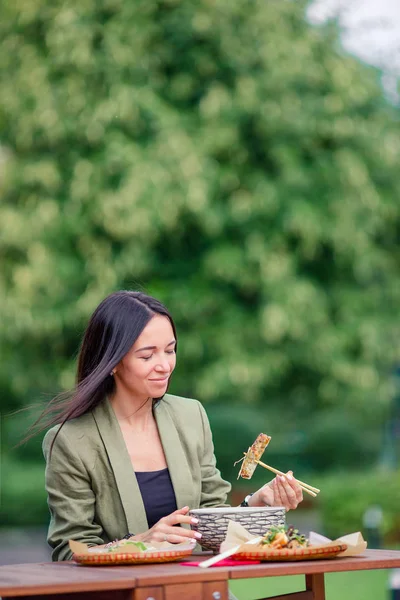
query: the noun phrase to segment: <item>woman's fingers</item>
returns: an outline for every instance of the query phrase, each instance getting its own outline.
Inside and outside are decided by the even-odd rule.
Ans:
[[[301,488],[295,480],[290,472],[285,476],[276,476],[276,489],[283,506],[288,510],[291,509],[295,509],[301,500],[302,496]]]
[[[182,528],[169,526],[159,522],[143,535],[142,541],[149,542],[155,541],[158,542],[163,542],[167,541],[171,543],[179,543],[185,541],[194,543],[202,537],[200,533]]]
[[[188,524],[197,524],[199,520],[186,514],[187,511],[183,512],[186,508],[189,510],[186,506],[185,509],[181,509],[173,512],[160,520],[160,522],[163,522],[169,525]]]
[[[296,494],[290,484],[284,476],[280,476],[279,485],[280,483],[280,491],[281,495],[284,505],[287,509],[292,509],[296,508],[298,503],[296,498]]]
[[[161,541],[166,541],[173,544],[177,544],[179,543],[186,542],[190,543],[194,546],[196,542],[196,538],[184,536],[179,534],[173,533],[171,534],[166,534],[166,540],[164,536]]]
[[[176,518],[180,518],[187,515],[189,508],[190,507],[186,506],[185,507],[178,509],[177,510],[162,518],[160,521],[163,521],[167,519]],[[187,516],[187,518],[191,518],[189,517]]]
[[[167,534],[169,540],[169,536],[172,536],[177,535],[181,537],[188,538],[201,539],[202,535],[199,532],[189,529],[182,528],[172,527],[167,526],[163,532],[163,534]]]
[[[178,528],[165,525],[163,526],[157,527],[157,523],[154,527],[153,534],[152,538],[156,541],[160,542],[165,541],[172,543],[179,543],[183,541],[188,541],[193,540],[193,542],[202,538],[200,533],[195,531],[182,528]]]
[[[266,484],[252,496],[252,506],[270,505],[271,506],[284,506],[286,510],[295,509],[302,500],[303,498],[302,490],[299,484],[293,476],[292,471],[288,471],[285,475],[277,475],[273,480]]]
[[[179,509],[170,514],[187,514],[187,513],[189,510],[189,506],[185,506]]]
[[[201,539],[202,535],[199,532],[181,527],[176,527],[177,525],[188,524],[197,524],[199,520],[186,514],[190,508],[186,506],[164,517],[153,526],[152,530],[157,537],[157,541],[166,541],[166,537],[169,542],[174,543],[179,543],[184,541]]]
[[[187,524],[194,524],[198,523],[198,520],[194,518],[187,515],[176,514],[172,514],[165,517],[164,518],[166,523],[170,525],[174,525],[186,523]]]
[[[300,485],[294,477],[292,471],[289,471],[287,475],[288,475],[288,479],[290,484],[295,492],[296,497],[299,504],[303,499],[303,493],[302,489]]]
[[[188,515],[189,507],[185,506],[162,518],[150,529],[142,534],[135,536],[138,540],[146,542],[156,541],[159,542],[167,541],[171,543],[192,542],[194,543],[202,537],[200,533],[190,529],[182,527],[177,527],[177,525],[188,524],[194,524],[199,523],[197,519]]]
[[[178,509],[177,510],[162,518],[160,521],[170,521],[171,519],[175,521],[177,519],[186,518],[190,519],[190,518],[187,514],[189,510],[189,506],[185,506],[185,507]]]
[[[276,477],[273,481],[274,501],[274,505],[277,506],[286,506],[281,494],[281,490],[279,485],[278,482],[278,477]]]
[[[287,482],[288,482],[293,491],[294,495],[294,497],[290,492],[290,496],[293,502],[297,502],[296,506],[293,506],[293,508],[297,508],[296,507],[303,499],[303,495],[302,490],[299,484],[295,478],[293,477],[293,473],[292,471],[288,471],[286,475]]]

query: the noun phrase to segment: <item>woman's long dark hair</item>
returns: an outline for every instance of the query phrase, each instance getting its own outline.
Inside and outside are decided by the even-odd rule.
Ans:
[[[67,421],[80,416],[92,410],[108,395],[114,394],[115,386],[114,377],[110,374],[131,348],[147,324],[155,314],[169,318],[176,340],[176,329],[172,318],[165,306],[156,299],[141,292],[127,291],[118,291],[105,298],[93,313],[84,334],[78,358],[76,386],[73,391],[61,394],[52,399],[31,428],[31,434],[27,438],[56,424],[61,424],[53,441],[52,446],[60,429]]]

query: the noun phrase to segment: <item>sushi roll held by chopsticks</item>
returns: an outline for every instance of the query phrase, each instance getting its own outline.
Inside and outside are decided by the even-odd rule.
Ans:
[[[252,476],[258,464],[259,465],[277,475],[287,476],[286,474],[260,461],[260,459],[271,439],[271,437],[261,432],[257,437],[255,441],[245,454],[239,473],[237,478],[241,477],[245,479],[251,479]],[[302,489],[311,496],[316,497],[320,490],[301,481],[296,478],[296,480]]]
[[[254,472],[261,457],[269,443],[271,439],[271,437],[261,432],[257,437],[254,443],[249,448],[246,454],[242,463],[240,471],[237,478],[241,477],[245,479],[251,479]]]

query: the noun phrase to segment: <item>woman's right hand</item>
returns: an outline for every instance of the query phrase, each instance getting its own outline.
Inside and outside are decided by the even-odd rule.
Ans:
[[[162,518],[151,528],[145,532],[134,536],[129,539],[145,542],[160,542],[167,541],[174,544],[190,541],[194,543],[202,537],[200,533],[181,527],[175,527],[179,524],[194,524],[199,523],[197,519],[188,515],[189,507],[185,506]]]

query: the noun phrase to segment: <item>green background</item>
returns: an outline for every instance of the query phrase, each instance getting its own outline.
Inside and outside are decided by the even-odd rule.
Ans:
[[[107,294],[118,289],[141,289],[164,301],[176,320],[179,340],[178,363],[170,391],[202,400],[212,423],[218,462],[224,476],[235,483],[237,470],[232,466],[261,430],[272,436],[267,462],[323,489],[320,497],[303,505],[320,516],[322,530],[332,536],[362,528],[364,510],[377,503],[383,510],[382,530],[386,544],[398,542],[400,497],[398,367],[399,363],[400,249],[399,109],[385,97],[380,72],[343,52],[336,22],[312,27],[305,18],[306,2],[223,0],[83,0],[79,3],[44,0],[5,0],[0,25],[0,236],[1,446],[2,458],[0,523],[4,526],[45,525],[48,519],[43,483],[42,434],[16,448],[47,399],[73,386],[76,354],[89,315]],[[236,483],[232,502],[266,479],[259,471],[250,488]]]

